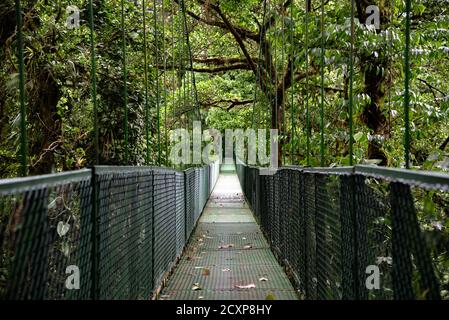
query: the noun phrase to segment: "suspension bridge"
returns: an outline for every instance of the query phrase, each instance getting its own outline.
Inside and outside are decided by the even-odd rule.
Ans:
[[[310,1],[305,1],[304,61],[296,62],[297,48],[285,45],[287,10],[300,2],[288,1],[282,5],[282,46],[275,55],[292,57],[282,81],[262,61],[270,46],[261,40],[272,23],[270,14],[277,3],[262,1],[263,18],[258,36],[233,29],[218,3],[207,3],[236,39],[247,62],[246,68],[255,74],[253,107],[251,113],[251,126],[263,125],[281,129],[281,138],[298,135],[298,109],[292,108],[289,129],[283,103],[290,98],[278,88],[305,79],[305,146],[303,156],[306,166],[297,165],[299,146],[292,142],[286,150],[282,139],[279,150],[282,166],[270,175],[262,173],[264,168],[248,165],[240,158],[232,166],[218,161],[198,166],[176,165],[169,161],[169,132],[178,123],[190,131],[193,121],[202,121],[195,74],[203,72],[194,65],[187,17],[203,20],[181,0],[154,2],[150,8],[144,0],[140,3],[143,45],[138,59],[143,66],[142,136],[136,138],[131,133],[130,116],[129,81],[138,71],[130,69],[130,38],[126,32],[126,15],[130,7],[124,0],[119,1],[121,75],[123,107],[123,144],[119,150],[121,165],[106,164],[100,122],[108,111],[100,102],[98,66],[103,63],[98,38],[96,1],[88,0],[84,40],[88,39],[90,57],[84,62],[90,71],[91,141],[91,165],[79,170],[31,175],[29,170],[36,166],[36,157],[30,159],[29,141],[35,133],[30,129],[26,82],[28,57],[23,45],[30,33],[23,22],[25,16],[21,1],[15,0],[18,94],[16,103],[19,113],[17,131],[18,177],[0,180],[0,299],[103,299],[215,300],[384,299],[448,299],[448,238],[425,227],[432,223],[440,231],[446,227],[427,217],[430,212],[436,214],[434,202],[442,207],[440,214],[448,215],[449,176],[445,173],[412,169],[410,154],[410,30],[411,0],[405,1],[404,98],[403,141],[404,169],[357,164],[354,159],[354,86],[355,1],[350,1],[350,36],[348,64],[347,166],[326,167],[324,111],[325,41],[325,2],[321,1],[319,20],[320,32],[319,65],[312,65],[310,56],[309,21],[312,9]],[[320,73],[319,124],[320,137],[312,141],[309,97],[311,72]],[[252,59],[241,42],[241,34],[260,42],[259,59]],[[152,56],[148,52],[148,16],[153,18],[152,40],[155,44]],[[313,141],[319,144],[318,167],[311,167]],[[173,96],[173,124],[168,127],[169,106],[170,92]],[[291,67],[296,63],[304,64],[305,74],[298,76]],[[133,159],[133,150],[139,146],[145,150]],[[268,118],[265,113],[274,102],[275,108]],[[255,106],[265,100],[266,111]],[[293,8],[289,28],[294,31]],[[37,162],[45,158],[50,149],[46,146],[45,152]],[[150,98],[149,87],[154,89],[155,95]],[[291,103],[294,107],[293,85]]]

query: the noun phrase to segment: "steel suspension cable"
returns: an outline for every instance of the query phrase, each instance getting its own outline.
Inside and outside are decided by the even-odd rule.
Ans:
[[[262,46],[262,37],[263,31],[261,28],[259,36],[259,43],[260,45],[258,55],[258,66],[257,73],[255,81],[254,90],[254,97],[252,115],[252,122],[251,127],[254,128],[254,123],[256,104],[257,101],[258,83],[260,87],[261,85],[261,68]],[[264,26],[266,17],[267,1],[265,0],[263,2],[263,11],[262,26]],[[257,121],[260,121],[260,113],[259,116],[259,120]],[[260,112],[260,107],[258,111]]]
[[[321,86],[320,109],[320,163],[321,167],[325,167],[324,152],[324,97],[325,99],[324,90],[324,76],[325,70],[324,72],[325,64],[325,43],[324,24],[325,20],[324,16],[325,12],[325,5],[324,0],[321,0],[321,23],[320,27],[321,37],[320,68],[321,78]]]
[[[197,90],[196,86],[196,82],[195,73],[193,70],[193,56],[190,43],[190,37],[188,29],[186,13],[185,4],[184,0],[181,0],[181,6],[184,24],[186,41],[187,49],[188,51],[189,61],[191,72],[191,77],[194,102],[196,107],[195,109],[196,111],[197,120],[201,120],[201,116],[199,108],[199,103]]]
[[[274,5],[274,33],[273,31],[274,37],[274,54],[273,59],[274,67],[273,72],[274,78],[273,95],[275,110],[275,129],[279,129],[278,117],[279,115],[278,107],[277,88],[278,81],[277,50],[277,34],[276,30],[277,26],[277,21],[276,17],[277,13],[277,8],[276,8],[278,4],[277,0],[275,0]]]
[[[163,64],[163,80],[164,88],[163,86],[164,104],[164,138],[165,142],[164,146],[165,152],[165,164],[167,167],[168,155],[168,139],[167,116],[167,88],[165,87],[166,83],[167,63],[167,59],[165,39],[165,3],[164,5],[165,0],[161,0],[162,4],[162,36]]]
[[[291,58],[292,64],[290,77],[291,75],[291,126],[292,128],[291,133],[292,137],[291,148],[291,152],[290,150],[291,155],[290,160],[291,164],[294,164],[295,145],[296,145],[295,139],[296,137],[296,128],[295,123],[296,117],[295,112],[294,97],[295,85],[294,81],[295,59],[296,61],[295,53],[294,36],[295,28],[293,11],[294,7],[294,0],[291,4],[290,16],[291,18],[290,25],[291,31],[290,29],[291,54]]]
[[[180,20],[181,14],[181,9],[178,1],[178,5],[177,34],[177,49],[179,58],[178,75],[178,82],[179,86],[178,91],[178,99],[177,104],[182,105],[180,109],[181,110],[180,115],[180,126],[183,127],[183,118],[186,119],[187,115],[185,108],[185,80],[184,73],[185,75],[184,64],[184,55],[183,36],[184,32],[183,31],[183,25],[181,19]],[[185,129],[188,130],[187,120],[185,122]],[[188,147],[187,142],[185,147]]]
[[[389,1],[390,13],[390,26],[389,30],[386,31],[386,42],[388,42],[388,54],[389,58],[388,69],[389,82],[388,91],[388,133],[390,136],[391,132],[391,104],[392,106],[391,100],[392,94],[392,72],[391,53],[392,55],[394,45],[393,44],[393,37],[392,28],[394,16],[394,12],[395,4],[394,0]]]
[[[148,86],[148,66],[147,45],[147,41],[146,18],[146,0],[143,0],[142,5],[143,32],[144,59],[144,84],[145,90],[144,88],[145,96],[145,131],[146,149],[145,164],[149,166],[150,160],[150,154],[149,131],[149,106],[148,99],[149,101]]]
[[[273,57],[274,66],[273,73],[274,77],[273,96],[274,101],[275,121],[275,129],[279,129],[279,121],[278,123],[279,118],[278,101],[278,96],[276,91],[278,83],[278,69],[277,48],[277,29],[276,31],[277,26],[277,22],[276,18],[277,12],[277,4],[278,6],[277,0],[275,0],[274,3],[274,33],[273,31],[274,39],[274,53]]]
[[[128,164],[129,158],[129,148],[128,143],[129,145],[128,116],[128,100],[127,77],[127,59],[126,44],[125,21],[125,17],[124,0],[121,0],[121,19],[122,43],[122,51],[123,85],[123,92],[124,114],[124,134],[125,160],[125,164]]]
[[[161,164],[161,144],[160,121],[160,100],[159,67],[159,53],[158,32],[158,28],[157,1],[153,0],[153,4],[154,32],[155,54],[155,61],[156,83],[156,109],[157,117],[156,121],[157,131],[157,142],[158,148],[157,161],[157,165],[160,166]]]
[[[272,107],[271,107],[273,102],[272,100],[272,96],[274,68],[273,64],[275,63],[270,51],[271,60],[269,65],[267,66],[268,70],[267,72],[269,81],[267,81],[266,94],[266,95],[268,102],[269,109],[268,110],[267,123],[271,124],[270,125],[270,128],[274,129],[273,127],[273,123],[272,119],[268,119],[268,117],[271,113],[271,117],[273,117],[272,112]],[[270,17],[271,19],[272,9],[272,1],[270,0],[268,3],[268,12],[270,13]],[[269,48],[271,51],[271,48],[268,44],[269,43],[269,39],[267,39],[267,53]],[[266,36],[268,35],[268,29],[267,27]]]
[[[266,101],[269,101],[265,91],[267,87],[270,84],[266,83],[264,84],[262,79],[262,75],[268,75],[268,65],[265,66],[263,61],[259,61],[260,71],[260,76],[259,80],[260,82],[260,86],[259,90],[263,99],[261,105],[259,105],[258,112],[257,121],[258,125],[263,128],[267,128],[266,106],[265,105]],[[260,33],[260,58],[263,59],[262,53],[264,49],[263,45],[264,46],[267,42],[266,36],[267,34],[266,30],[262,27]],[[268,1],[264,0],[263,17],[263,22],[262,26],[266,24],[267,19],[268,7]],[[262,60],[265,61],[265,59]]]
[[[355,27],[354,19],[355,11],[355,5],[354,0],[351,0],[351,20],[350,29],[351,27],[350,36],[351,40],[350,41],[350,53],[349,88],[349,141],[349,165],[352,166],[353,164],[353,145],[354,141],[353,134],[353,104],[354,102],[353,97],[354,63],[354,49]]]
[[[310,144],[311,126],[310,121],[309,98],[309,42],[309,25],[308,27],[309,21],[309,4],[308,0],[305,0],[306,5],[305,16],[305,67],[306,71],[305,88],[305,97],[306,119],[306,162],[307,166],[310,166]]]
[[[25,99],[25,76],[24,53],[23,34],[23,30],[22,9],[20,0],[15,0],[16,9],[17,29],[17,48],[19,76],[20,121],[20,176],[26,176],[28,172],[28,150],[27,127],[27,117]]]
[[[188,72],[185,65],[185,26],[183,20],[182,7],[182,3],[179,2],[179,11],[180,21],[179,19],[180,27],[180,34],[181,52],[182,56],[181,60],[182,70],[181,74],[182,84],[182,93],[183,107],[185,110],[185,117],[186,123],[185,121],[186,130],[189,131],[189,123],[192,111],[189,107],[186,102],[188,98],[188,82],[189,78],[187,74]]]
[[[283,71],[285,65],[284,61],[285,57],[285,12],[283,7],[282,10],[282,19],[281,23],[282,35],[281,58],[282,64],[282,69]],[[285,109],[286,102],[284,97],[282,100],[281,108],[282,106],[282,132],[284,139],[286,139],[285,134],[286,136],[287,132],[285,125]],[[285,80],[284,82],[282,78],[282,82],[283,98],[285,95]],[[282,163],[286,164],[285,163],[285,152],[282,152]]]
[[[404,102],[404,141],[405,163],[406,168],[409,169],[410,167],[410,60],[410,40],[411,18],[411,0],[406,0],[406,10],[405,33],[405,41],[404,64],[405,81]]]
[[[185,67],[185,55],[184,30],[184,26],[182,18],[182,9],[180,1],[176,1],[178,5],[178,13],[177,11],[178,19],[178,32],[177,30],[178,36],[178,40],[179,62],[179,73],[180,79],[179,77],[180,85],[180,104],[182,100],[182,106],[183,110],[182,114],[184,117],[184,125],[188,131],[188,125],[186,124],[188,121],[188,114],[189,110],[186,107],[186,75],[187,71]]]
[[[179,21],[179,40],[181,48],[180,59],[181,76],[182,90],[181,94],[182,96],[182,103],[184,110],[185,128],[188,133],[189,129],[189,116],[191,112],[188,108],[190,107],[186,105],[186,97],[187,95],[186,90],[188,78],[186,75],[187,73],[185,66],[185,42],[184,44],[185,36],[185,26],[183,22],[182,7],[179,3],[179,14],[180,18]],[[186,148],[190,147],[189,146],[186,140]]]
[[[175,16],[174,5],[174,0],[170,0],[171,8],[171,28],[172,36],[171,34],[172,60],[172,105],[172,118],[173,116],[172,123],[172,129],[173,131],[176,117],[176,107],[175,109],[176,101],[175,103],[176,97],[176,92],[175,87],[176,89],[175,81],[176,83],[175,70],[175,65],[176,61],[175,54],[175,25],[174,20]],[[175,165],[173,162],[172,166],[175,167]]]
[[[94,29],[93,0],[89,0],[88,5],[88,16],[90,28],[90,32],[91,68],[91,99],[93,106],[93,118],[94,140],[94,159],[94,165],[100,165],[99,154],[99,139],[98,116],[98,112],[97,89],[97,79],[96,72],[97,67],[96,54]]]

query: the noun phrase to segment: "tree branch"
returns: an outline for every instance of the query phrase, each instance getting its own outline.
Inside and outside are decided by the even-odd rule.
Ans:
[[[183,67],[178,65],[163,65],[157,64],[152,66],[159,69],[169,69],[173,68],[179,70],[184,69],[188,71],[191,71],[201,73],[212,73],[210,74],[225,72],[235,70],[251,70],[247,63],[242,63],[238,64],[234,64],[226,66],[222,66],[214,68],[201,68],[186,66]]]
[[[445,93],[440,90],[432,85],[430,83],[423,79],[419,78],[416,78],[423,83],[428,87],[432,94],[434,98],[435,103],[439,106],[440,106],[440,103],[438,102],[438,98],[435,92],[436,91],[437,91],[443,95],[444,97]]]
[[[212,101],[203,101],[200,103],[202,106],[209,107],[215,107],[220,108],[224,110],[229,111],[235,107],[238,106],[246,105],[254,102],[255,101],[251,99],[249,100],[242,100],[224,99],[220,99],[222,100]],[[229,104],[229,106],[225,107],[219,105],[224,103]]]
[[[192,61],[199,63],[215,65],[224,65],[240,63],[245,63],[248,61],[244,58],[223,57],[218,57],[206,58],[197,57],[192,59],[194,60]],[[252,57],[253,61],[258,60],[257,58],[253,58]]]
[[[243,53],[251,69],[257,77],[257,72],[256,67],[244,44],[242,39],[231,23],[223,13],[219,7],[213,4],[213,8],[222,19],[234,37]],[[198,0],[201,1],[203,0]]]
[[[229,28],[228,28],[224,22],[209,19],[205,19],[200,16],[189,10],[186,10],[186,14],[198,21],[203,23],[207,25],[218,27],[227,31],[230,32]],[[256,42],[259,42],[259,34],[240,26],[234,26],[234,28],[240,35],[243,39],[248,39],[252,40]],[[205,5],[205,1],[198,0],[198,3]],[[213,4],[209,4],[212,8],[217,7],[217,6]],[[176,3],[179,4],[179,0],[175,0]]]

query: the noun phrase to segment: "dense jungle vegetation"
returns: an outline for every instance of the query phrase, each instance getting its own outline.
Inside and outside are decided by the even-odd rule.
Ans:
[[[95,42],[97,61],[100,164],[143,164],[148,150],[150,163],[156,163],[160,153],[161,163],[168,165],[170,129],[188,126],[192,119],[201,119],[204,128],[278,128],[282,139],[280,157],[285,163],[306,165],[306,131],[310,133],[310,165],[319,165],[321,80],[320,73],[320,46],[325,46],[324,88],[324,117],[325,165],[348,165],[348,103],[349,95],[350,1],[324,1],[324,43],[321,43],[321,1],[191,0],[184,3],[184,14],[179,0],[148,1],[142,9],[142,1],[126,1],[124,13],[125,37],[122,38],[120,1],[94,0]],[[30,174],[35,174],[81,168],[93,162],[93,118],[92,114],[88,9],[88,1],[65,1],[27,0],[23,2],[26,87]],[[356,163],[373,163],[398,167],[403,166],[404,1],[357,0],[355,13],[354,68],[354,154]],[[413,166],[426,169],[447,170],[449,85],[448,2],[444,0],[413,1],[411,45],[411,157]],[[18,67],[16,55],[16,23],[14,1],[6,0],[0,4],[0,152],[2,177],[16,176],[18,168],[17,156],[19,141]],[[380,29],[367,27],[367,5],[376,4],[380,10]],[[69,5],[80,8],[80,28],[67,28]],[[123,43],[125,44],[127,81],[124,87]],[[147,50],[147,87],[144,77],[144,44]],[[125,134],[130,146],[128,160],[124,154]],[[144,40],[142,10],[146,11],[145,18],[147,35]],[[125,111],[129,123],[125,130]],[[145,142],[147,135],[150,140],[148,149]],[[123,108],[126,97],[128,112]]]
[[[280,165],[341,166],[349,165],[350,124],[354,133],[354,162],[404,168],[404,96],[405,0],[355,0],[355,29],[351,39],[351,1],[317,0],[125,0],[123,11],[119,0],[93,0],[94,53],[90,44],[89,0],[22,0],[28,152],[28,170],[30,175],[79,169],[96,163],[94,103],[92,97],[92,78],[96,78],[96,99],[98,110],[98,163],[112,165],[172,165],[169,160],[171,130],[179,128],[191,129],[193,120],[200,120],[203,128],[277,128],[280,133]],[[410,156],[413,169],[448,171],[449,165],[449,0],[419,0],[413,1],[411,14],[410,83]],[[15,0],[2,0],[0,4],[0,178],[17,177],[20,171],[20,122],[18,43]],[[443,277],[442,297],[449,298],[449,197],[447,193],[414,190],[418,217],[437,257],[438,271]],[[379,7],[380,19],[378,29],[369,24],[372,14],[365,9],[372,5]],[[389,192],[386,186],[372,182],[371,188],[386,196]],[[353,124],[349,121],[350,98],[354,101]],[[354,74],[351,82],[350,65],[353,45]],[[79,27],[71,24],[79,8]],[[92,74],[92,54],[96,60],[96,74]],[[324,156],[322,160],[320,146],[322,137]],[[390,221],[381,221],[390,228]]]

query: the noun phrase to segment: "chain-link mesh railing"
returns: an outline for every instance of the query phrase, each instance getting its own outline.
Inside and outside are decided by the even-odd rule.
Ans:
[[[0,181],[0,299],[149,299],[180,256],[218,178],[218,162],[205,167],[189,169],[183,172],[167,169],[147,167],[114,167],[100,166],[75,172]]]
[[[78,299],[89,298],[91,289],[92,245],[92,226],[91,222],[92,204],[92,178],[90,170],[82,170],[75,173],[67,173],[22,179],[3,180],[0,184],[0,297],[10,299]],[[80,290],[67,290],[65,284],[67,278],[66,269],[76,265],[82,273],[80,280]]]
[[[240,162],[236,168],[247,200],[279,260],[286,268],[305,299],[449,299],[449,176],[444,174],[362,166],[330,169],[282,168],[273,175],[261,175],[258,168],[246,166]]]

